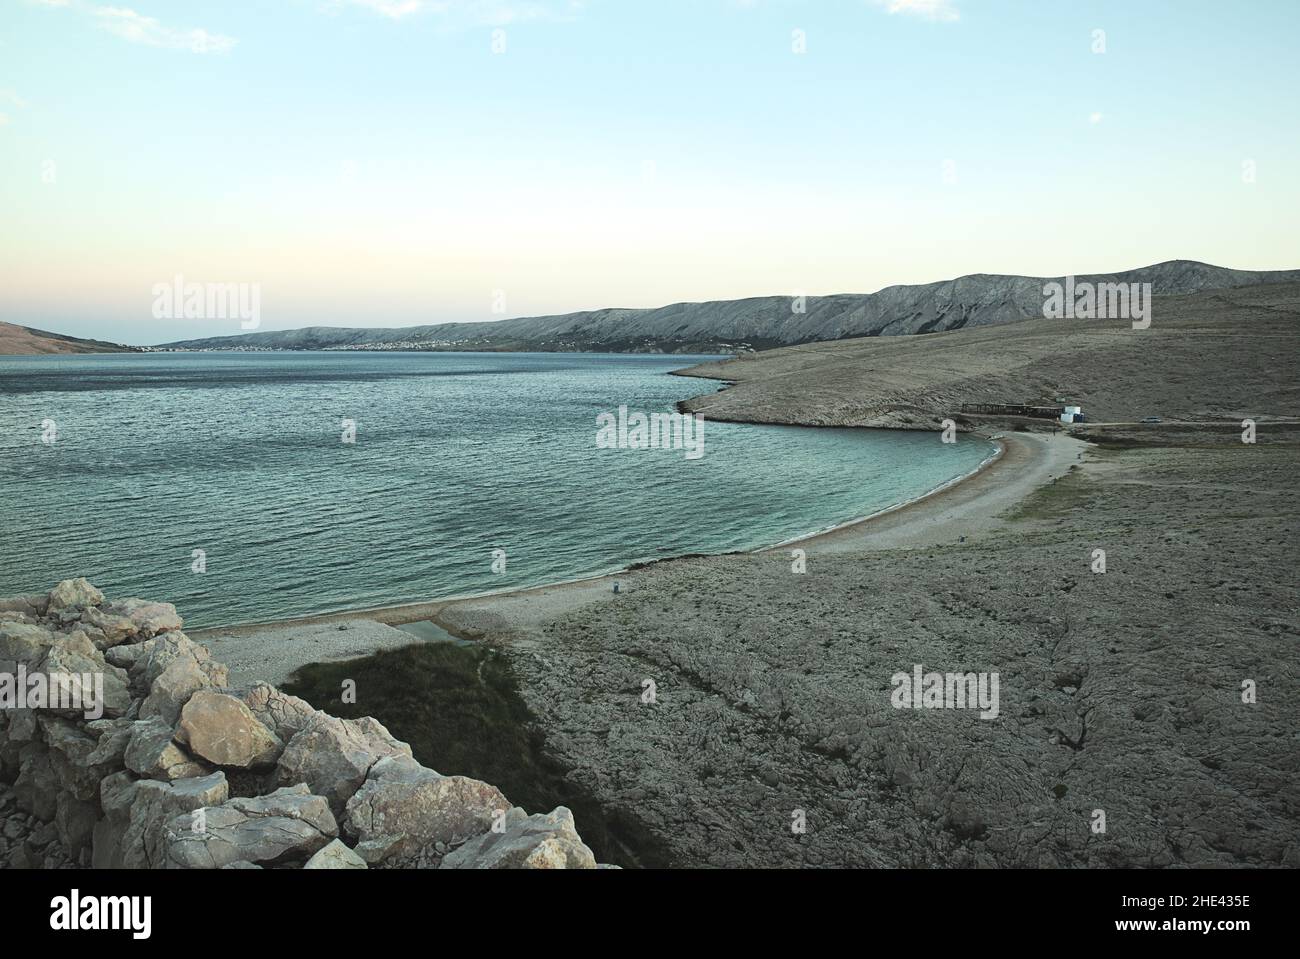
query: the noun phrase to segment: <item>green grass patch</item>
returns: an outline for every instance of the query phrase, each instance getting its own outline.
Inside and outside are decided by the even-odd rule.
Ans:
[[[418,762],[445,775],[463,775],[496,785],[512,803],[536,814],[563,805],[572,809],[581,836],[600,861],[628,867],[669,865],[664,849],[635,818],[618,810],[603,808],[587,790],[566,777],[569,771],[545,754],[545,739],[518,692],[517,680],[505,656],[489,647],[427,642],[343,662],[310,664],[299,669],[283,687],[284,691],[304,699],[328,713],[341,718],[375,717],[397,738],[409,743]],[[355,682],[356,703],[342,702],[344,682]]]

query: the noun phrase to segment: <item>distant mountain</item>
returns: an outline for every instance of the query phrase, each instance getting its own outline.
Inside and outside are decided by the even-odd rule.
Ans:
[[[86,339],[0,322],[0,355],[69,354],[137,352],[139,348],[96,340]]]
[[[806,297],[804,312],[795,312],[791,295],[696,303],[680,303],[653,309],[610,309],[490,322],[453,323],[397,328],[352,328],[318,327],[180,341],[163,345],[170,348],[218,350],[439,350],[648,352],[663,353],[732,352],[862,336],[917,334],[1004,323],[1042,316],[1045,284],[1065,278],[976,274],[928,284],[892,286],[874,293]],[[1119,273],[1076,276],[1076,282],[1113,283],[1151,283],[1153,295],[1187,294],[1208,290],[1300,280],[1300,271],[1241,271],[1191,261],[1177,260]]]

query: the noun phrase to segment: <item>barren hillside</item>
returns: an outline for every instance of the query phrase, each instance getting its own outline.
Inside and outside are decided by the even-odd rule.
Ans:
[[[0,355],[71,354],[123,352],[136,352],[133,348],[117,344],[68,336],[7,323],[0,322]]]
[[[1300,283],[1290,283],[1156,298],[1150,328],[1135,331],[1127,321],[1035,319],[997,326],[907,337],[869,337],[789,347],[683,370],[680,374],[731,380],[733,387],[686,401],[682,407],[721,420],[826,425],[931,428],[969,403],[1051,403],[1059,399],[1079,404],[1091,421],[1130,421],[1156,415],[1168,420],[1189,419],[1294,417],[1300,412]]]

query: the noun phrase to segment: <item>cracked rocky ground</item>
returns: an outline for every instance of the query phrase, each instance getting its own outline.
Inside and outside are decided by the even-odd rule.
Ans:
[[[607,806],[635,817],[662,843],[673,864],[720,866],[1300,866],[1300,742],[1297,505],[1300,435],[1277,431],[1246,447],[1231,433],[1154,440],[1183,445],[1094,446],[1079,469],[1037,492],[1011,515],[1004,531],[976,542],[928,549],[820,553],[810,545],[805,575],[795,575],[787,552],[681,560],[634,574],[633,588],[616,602],[591,605],[547,626],[545,642],[509,646],[525,697],[548,737],[549,749]],[[1000,673],[1000,716],[985,721],[976,710],[894,709],[890,676],[920,663],[928,670]],[[657,703],[641,703],[644,679],[655,680]],[[1106,573],[1092,572],[1093,549],[1106,550]],[[1256,682],[1258,702],[1242,703],[1242,682]],[[806,833],[791,831],[795,809],[806,813]],[[1095,809],[1105,811],[1105,833],[1094,833]]]

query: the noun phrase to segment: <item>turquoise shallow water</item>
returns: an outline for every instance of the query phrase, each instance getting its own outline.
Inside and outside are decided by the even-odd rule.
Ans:
[[[0,596],[47,589],[60,578],[84,575],[112,596],[136,595],[175,602],[191,627],[231,624],[522,587],[618,569],[631,563],[687,553],[750,549],[822,529],[915,497],[976,467],[994,448],[969,437],[945,446],[936,435],[706,423],[704,457],[691,461],[675,450],[597,449],[596,415],[623,406],[647,412],[671,411],[675,402],[718,385],[666,374],[704,358],[584,354],[254,353],[0,357]],[[356,421],[356,443],[341,443],[343,419]],[[194,550],[206,555],[206,573],[192,572]],[[495,549],[505,550],[505,572],[492,571]],[[58,431],[52,445],[41,442],[47,419]]]

